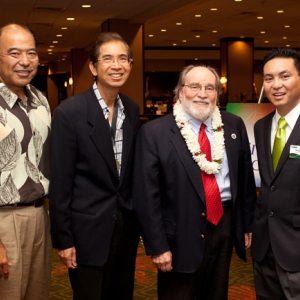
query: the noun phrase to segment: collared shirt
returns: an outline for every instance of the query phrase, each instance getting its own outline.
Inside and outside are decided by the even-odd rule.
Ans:
[[[295,107],[285,116],[284,117],[288,124],[286,128],[286,141],[287,141],[297,121],[300,114],[300,103]],[[277,109],[272,119],[271,134],[271,152],[272,154],[275,136],[278,126],[278,121],[281,117],[277,111]]]
[[[125,117],[124,108],[123,104],[119,95],[117,95],[117,97],[116,102],[117,100],[118,115],[116,125],[116,131],[114,139],[112,137],[112,144],[115,156],[117,167],[119,177],[120,176],[122,160],[122,156],[123,136],[123,124]],[[94,83],[93,86],[94,91],[96,96],[103,111],[103,114],[106,120],[109,122],[108,118],[110,113],[110,111],[100,93],[97,87],[97,83]],[[108,124],[111,126],[111,123]]]
[[[28,203],[38,199],[48,194],[49,181],[50,177],[50,133],[51,115],[49,106],[47,100],[42,93],[30,85],[25,86],[25,92],[27,99],[27,105],[25,106],[15,93],[11,92],[4,83],[0,82],[0,206],[21,202]]]
[[[215,174],[216,180],[219,187],[220,192],[222,201],[226,201],[231,200],[230,180],[229,175],[229,169],[227,156],[226,151],[226,149],[224,149],[224,156],[221,169],[220,168],[219,173]],[[185,113],[187,120],[196,139],[198,140],[198,136],[199,132],[202,122],[196,120],[186,113]],[[205,130],[208,138],[210,142],[211,146],[212,158],[213,156],[213,133],[211,121],[211,117],[210,117],[204,122],[203,122],[206,126]],[[199,172],[200,174],[200,170],[199,168]]]

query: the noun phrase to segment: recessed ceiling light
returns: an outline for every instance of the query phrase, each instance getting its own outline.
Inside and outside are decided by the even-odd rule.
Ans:
[[[212,33],[217,33],[217,30],[213,30]]]
[[[154,37],[154,35],[153,34],[149,34],[148,37]]]
[[[285,25],[285,28],[290,28],[290,25]]]
[[[50,55],[54,54],[52,52],[48,52],[49,56]]]
[[[283,37],[283,39],[287,39],[287,37]]]
[[[51,48],[52,48],[55,46],[53,45],[48,46]]]
[[[58,43],[58,41],[54,41],[51,43]]]
[[[257,19],[263,19],[263,16],[257,16]]]
[[[240,36],[240,38],[244,38],[246,36]]]
[[[82,8],[90,8],[92,6],[87,4],[86,5],[82,5]]]
[[[173,46],[177,46],[176,42],[175,44],[174,42]]]
[[[281,10],[277,10],[277,13],[283,13],[285,11]]]
[[[200,14],[196,14],[196,15],[194,16],[198,18],[202,16]]]
[[[67,30],[69,28],[65,27],[61,27],[62,30]]]
[[[268,43],[270,42],[266,40],[265,42],[264,40],[264,43]]]
[[[47,49],[48,52],[51,52],[53,50],[51,49]]]
[[[188,41],[186,40],[182,40],[183,43],[186,43]]]
[[[235,2],[241,2],[243,0],[235,0]]]
[[[262,34],[263,34],[267,33],[264,31],[259,32]]]
[[[289,43],[288,45],[287,43],[286,47],[290,47]]]
[[[212,46],[216,46],[216,44],[212,44]]]
[[[215,8],[212,8],[209,10],[213,11],[217,11],[219,9]]]
[[[197,35],[194,37],[199,38],[200,38],[200,35]]]
[[[62,58],[62,61],[67,60],[64,58]]]
[[[75,18],[71,17],[67,18],[68,22],[69,21],[75,20]]]
[[[193,59],[196,60],[198,60],[198,58]]]
[[[176,23],[177,26],[178,24],[178,26],[183,24],[181,23]]]
[[[166,29],[161,29],[161,32],[166,32]]]
[[[58,37],[62,37],[64,35],[60,34],[55,35]]]

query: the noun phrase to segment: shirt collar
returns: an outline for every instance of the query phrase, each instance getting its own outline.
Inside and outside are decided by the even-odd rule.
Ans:
[[[295,107],[286,115],[284,117],[287,122],[289,127],[292,129],[293,129],[299,117],[300,113],[300,103],[298,103],[296,107]],[[281,117],[277,111],[276,109],[276,112],[274,116],[276,124],[278,124],[278,121]]]

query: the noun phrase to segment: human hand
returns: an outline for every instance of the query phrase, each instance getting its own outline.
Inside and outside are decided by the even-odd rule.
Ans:
[[[251,247],[252,239],[252,233],[246,233],[244,234],[245,240],[245,249],[249,249]]]
[[[0,280],[3,276],[4,280],[7,280],[9,276],[9,267],[12,266],[8,258],[6,249],[4,245],[0,239]]]
[[[66,249],[62,250],[58,250],[58,255],[61,261],[67,268],[74,269],[77,267],[76,256],[76,251],[75,247],[73,247]]]
[[[170,272],[172,269],[172,255],[171,251],[168,251],[164,253],[159,255],[155,255],[151,256],[153,262],[157,268],[163,272]]]

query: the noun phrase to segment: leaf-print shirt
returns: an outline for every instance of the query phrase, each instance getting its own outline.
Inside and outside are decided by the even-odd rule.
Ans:
[[[31,85],[26,85],[25,90],[27,101],[26,107],[14,92],[12,92],[0,81],[0,206],[21,202],[28,203],[38,199],[48,194],[49,181],[50,175],[50,134],[51,114],[48,102],[42,93]]]

